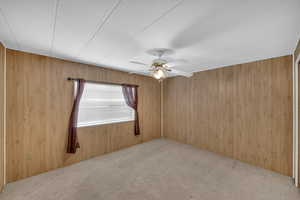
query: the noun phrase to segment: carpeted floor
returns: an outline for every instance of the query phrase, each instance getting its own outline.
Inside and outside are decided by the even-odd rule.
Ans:
[[[195,148],[191,146],[164,139],[158,139],[142,144],[134,146],[118,152],[112,153],[36,176],[12,183],[7,185],[4,192],[0,196],[0,200],[151,200],[189,200],[193,199],[204,200],[300,200],[300,191],[293,186],[291,178],[266,170],[262,169],[237,161]]]

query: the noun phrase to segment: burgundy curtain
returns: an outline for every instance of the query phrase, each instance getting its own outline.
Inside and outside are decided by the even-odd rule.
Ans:
[[[136,135],[140,135],[139,121],[138,112],[138,91],[136,86],[127,85],[123,84],[122,87],[123,95],[125,99],[127,105],[135,110],[135,124],[134,128],[135,128],[134,134]]]
[[[79,79],[77,85],[77,91],[76,96],[74,101],[72,110],[69,123],[69,133],[68,138],[67,153],[76,153],[76,149],[81,147],[80,146],[78,140],[77,132],[77,128],[78,112],[80,100],[82,96],[84,89],[85,80],[81,79]]]

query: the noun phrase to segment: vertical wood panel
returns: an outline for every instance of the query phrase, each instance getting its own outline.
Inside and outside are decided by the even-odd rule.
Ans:
[[[298,86],[295,88],[298,89],[298,102],[295,103],[298,104],[298,141],[298,145],[295,150],[298,150],[298,163],[295,159],[296,165],[297,163],[296,168],[298,165],[298,187],[300,187],[299,181],[300,179],[300,156],[299,149],[300,139],[299,135],[300,137],[299,131],[300,117],[299,119],[300,113],[299,109],[300,103],[300,91],[299,87],[300,89],[300,84],[299,80],[298,81]],[[298,79],[299,79],[300,76],[300,61],[297,63],[295,62],[295,67],[298,68]],[[298,42],[298,46],[300,46],[299,43]],[[297,144],[293,143],[296,145],[297,145]],[[296,58],[296,53],[295,56]],[[298,60],[294,60],[296,61]]]
[[[203,149],[224,155],[261,167],[279,172],[283,174],[291,176],[292,172],[292,57],[290,56],[281,57],[226,67],[197,73],[192,78],[176,77],[168,79],[164,82],[164,135],[169,138],[193,145]]]
[[[9,182],[13,181],[61,167],[83,160],[106,153],[115,151],[129,146],[160,137],[160,84],[155,80],[149,77],[133,75],[123,72],[105,69],[43,56],[36,55],[8,49],[7,54],[7,139],[7,176]],[[139,84],[139,103],[141,135],[136,137],[133,132],[133,122],[116,123],[104,125],[79,128],[78,134],[81,147],[75,155],[65,153],[66,151],[68,123],[70,113],[73,100],[72,92],[73,90],[73,83],[65,79],[68,77],[79,77],[91,80],[106,81],[121,83]]]
[[[297,59],[300,54],[300,41],[299,39],[296,47],[296,48],[294,52],[294,62],[296,62]],[[298,163],[298,172],[300,172],[300,163]],[[300,144],[300,137],[298,137],[298,144]],[[300,173],[298,173],[298,180],[300,180]],[[298,162],[300,162],[300,152],[298,156],[299,156]],[[300,64],[300,63],[299,63],[295,63],[295,67],[297,64],[298,64],[299,67]],[[299,74],[298,77],[300,77]],[[298,186],[299,188],[300,186],[300,185]],[[299,90],[298,93],[299,95]],[[299,113],[298,114],[300,117]],[[299,86],[298,87],[299,89]],[[299,105],[299,102],[298,103]],[[299,125],[299,122],[298,123]]]
[[[0,42],[0,190],[1,192],[5,183],[5,148],[4,150],[5,146],[5,66],[5,48]]]

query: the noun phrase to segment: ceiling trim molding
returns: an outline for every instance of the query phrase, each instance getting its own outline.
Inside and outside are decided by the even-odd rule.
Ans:
[[[91,37],[79,50],[77,54],[77,57],[79,57],[81,53],[91,42],[92,41],[93,41],[98,33],[100,33],[101,29],[102,31],[104,26],[108,21],[111,16],[112,16],[115,11],[119,6],[121,4],[122,0],[118,0],[109,12],[104,18],[105,19],[101,19],[101,23],[98,23],[97,27],[98,27],[94,33],[93,33]]]

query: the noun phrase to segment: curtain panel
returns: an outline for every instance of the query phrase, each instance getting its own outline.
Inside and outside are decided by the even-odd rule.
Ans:
[[[84,90],[85,80],[81,79],[78,80],[76,97],[75,97],[74,101],[70,118],[69,122],[68,141],[67,149],[67,153],[76,153],[77,148],[81,148],[80,147],[77,134],[77,125],[78,115],[80,100],[82,96]]]
[[[140,135],[139,118],[138,115],[138,87],[136,86],[129,85],[123,84],[122,87],[123,94],[127,105],[133,109],[134,109],[135,113],[134,133],[136,136],[139,135]]]

